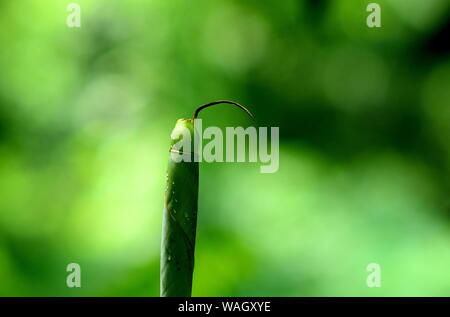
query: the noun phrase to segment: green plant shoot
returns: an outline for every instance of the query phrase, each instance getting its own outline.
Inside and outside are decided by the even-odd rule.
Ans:
[[[199,163],[194,160],[196,154],[195,142],[190,142],[190,148],[180,150],[173,148],[182,137],[171,137],[171,142],[167,176],[167,183],[163,215],[161,250],[160,283],[160,295],[166,297],[191,297],[194,266],[194,258],[196,235],[198,202],[199,184]],[[216,101],[197,108],[192,119],[179,119],[176,124],[171,136],[178,135],[180,130],[187,132],[192,141],[198,136],[194,126],[195,120],[202,109],[211,106],[224,103],[234,105],[242,109],[253,117],[251,113],[244,107],[232,101]],[[173,160],[173,152],[177,155],[188,155],[191,160]]]

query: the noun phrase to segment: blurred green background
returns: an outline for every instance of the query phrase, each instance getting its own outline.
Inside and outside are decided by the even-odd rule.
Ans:
[[[170,133],[177,119],[191,116],[196,106],[219,99],[235,100],[249,107],[256,116],[255,126],[280,126],[280,170],[274,174],[260,174],[258,164],[202,163],[197,244],[193,296],[450,296],[450,139],[450,85],[449,30],[450,4],[448,0],[381,0],[382,28],[368,28],[366,6],[373,1],[351,0],[317,1],[221,0],[140,0],[118,1],[2,0],[0,10],[0,296],[159,296],[159,256],[163,200]],[[252,124],[243,113],[227,105],[201,112],[205,125],[231,126]],[[374,262],[382,266],[382,288],[371,288],[366,286],[367,264]],[[72,262],[81,264],[81,288],[66,287],[66,265]],[[66,27],[67,6],[71,1],[81,5],[81,29]]]

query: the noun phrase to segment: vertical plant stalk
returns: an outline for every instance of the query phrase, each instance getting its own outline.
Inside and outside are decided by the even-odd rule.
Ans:
[[[196,136],[194,123],[200,111],[204,108],[223,103],[235,105],[245,111],[253,118],[252,114],[243,106],[235,102],[223,100],[210,103],[199,107],[195,111],[192,119],[179,119],[174,129],[187,129],[190,135],[191,149],[188,153],[191,157],[191,162],[175,162],[169,154],[167,177],[167,183],[163,215],[161,250],[160,281],[160,296],[165,297],[190,297],[192,289],[192,280],[194,268],[194,259],[197,219],[199,183],[199,163],[194,161],[195,151],[193,140]],[[174,144],[180,141],[171,139],[170,153],[180,151],[173,149]]]

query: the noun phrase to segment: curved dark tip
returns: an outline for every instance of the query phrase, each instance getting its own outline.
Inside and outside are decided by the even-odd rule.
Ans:
[[[252,113],[246,108],[238,103],[232,101],[222,100],[221,101],[217,101],[206,104],[199,107],[195,110],[193,117],[193,119],[196,119],[198,116],[199,112],[205,108],[215,105],[220,104],[230,104],[236,106],[244,111],[253,119],[254,119],[254,117]]]

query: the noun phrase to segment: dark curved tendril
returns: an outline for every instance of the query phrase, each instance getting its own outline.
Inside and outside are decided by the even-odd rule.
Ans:
[[[195,110],[193,117],[193,119],[196,119],[198,116],[199,112],[205,108],[215,105],[220,104],[229,104],[234,105],[238,107],[244,111],[253,119],[254,119],[254,117],[252,113],[246,108],[238,103],[232,101],[222,100],[221,101],[217,101],[206,104],[199,107]]]

